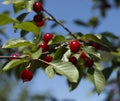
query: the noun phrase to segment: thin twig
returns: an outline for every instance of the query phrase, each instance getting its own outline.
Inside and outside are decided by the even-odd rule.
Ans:
[[[20,57],[8,56],[0,56],[0,59],[11,59],[9,58],[18,59],[22,59],[24,57]]]
[[[18,57],[12,56],[0,56],[0,59],[11,59],[9,58],[14,59],[19,59],[30,58],[30,56],[28,55],[24,56],[20,56]]]
[[[52,14],[47,11],[48,10],[43,9],[43,11],[51,17],[50,20],[54,21],[60,25],[71,35],[76,39],[78,38],[64,25],[55,18]]]

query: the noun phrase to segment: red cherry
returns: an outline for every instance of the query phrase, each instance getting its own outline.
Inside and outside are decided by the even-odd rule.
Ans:
[[[44,61],[49,62],[51,62],[53,59],[53,57],[49,55],[48,55],[44,57]],[[47,67],[49,64],[45,63],[44,63]]]
[[[51,62],[53,58],[52,56],[48,55],[44,57],[44,61],[49,62]]]
[[[74,40],[70,42],[69,45],[69,46],[71,50],[71,52],[74,52],[75,53],[79,51],[80,49],[81,44],[80,43],[78,40]]]
[[[36,22],[41,22],[43,19],[43,15],[39,14],[38,14],[34,16],[33,20]]]
[[[77,64],[77,61],[76,57],[72,56],[70,57],[69,58],[69,62],[70,62],[75,65]]]
[[[92,67],[94,62],[92,58],[85,58],[85,66],[88,67]]]
[[[99,48],[100,50],[100,45],[97,43],[92,43],[92,46],[98,50]]]
[[[15,53],[10,55],[12,56],[8,59],[11,60],[19,58],[19,54]]]
[[[35,2],[33,5],[33,10],[37,13],[38,13],[43,10],[42,3],[40,2]]]
[[[49,33],[45,33],[47,34],[44,34],[43,39],[45,43],[47,43],[53,38],[53,34]]]
[[[44,20],[39,21],[41,22],[35,22],[36,26],[41,27],[45,24]]]
[[[22,71],[20,75],[20,76],[23,81],[23,82],[30,81],[32,80],[33,76],[33,75],[32,71],[25,69],[23,70]]]
[[[85,59],[86,58],[86,54],[83,50],[80,55],[80,58]]]
[[[44,52],[49,51],[49,47],[45,42],[41,42],[43,43],[39,44],[39,48],[42,48],[43,53]]]

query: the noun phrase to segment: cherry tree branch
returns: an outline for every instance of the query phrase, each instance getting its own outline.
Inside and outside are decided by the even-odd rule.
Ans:
[[[0,56],[0,59],[11,59],[9,58],[18,59],[22,59],[24,57],[20,57],[8,56]]]
[[[0,56],[0,59],[19,59],[30,58],[30,56],[28,55],[24,56],[20,56],[18,57],[12,56]]]
[[[64,25],[55,18],[52,14],[47,11],[48,10],[43,9],[44,12],[50,16],[49,19],[50,20],[54,21],[60,25],[71,35],[76,39],[78,38]]]

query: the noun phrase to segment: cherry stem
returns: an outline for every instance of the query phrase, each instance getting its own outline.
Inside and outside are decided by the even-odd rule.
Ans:
[[[36,59],[39,60],[41,62],[45,63],[49,65],[50,63],[45,61],[41,59]]]
[[[29,64],[26,68],[28,71],[30,69],[31,65],[31,63],[29,63]]]
[[[55,18],[52,14],[47,11],[48,10],[43,9],[44,12],[48,14],[51,18],[48,19],[54,21],[60,25],[71,35],[76,39],[78,38],[68,29],[68,28]]]

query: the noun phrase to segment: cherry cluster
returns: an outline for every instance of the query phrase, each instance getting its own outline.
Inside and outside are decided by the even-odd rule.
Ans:
[[[77,65],[80,59],[83,60],[84,64],[84,66],[90,68],[92,67],[94,63],[94,59],[88,56],[86,52],[81,49],[82,45],[80,41],[76,39],[73,40],[68,42],[67,46],[70,50],[72,54],[68,57],[68,61],[70,62],[77,67]],[[54,38],[54,34],[49,33],[45,33],[42,38],[42,42],[37,46],[42,50],[42,53],[46,53],[42,60],[44,61],[42,61],[44,64],[46,68],[49,64],[49,62],[50,62],[55,58],[50,54],[46,54],[49,53],[50,49],[49,46],[49,42]],[[35,2],[33,5],[33,10],[37,13],[34,17],[33,19],[35,23],[38,27],[40,27],[44,25],[44,17],[42,13],[43,9],[44,10],[42,6],[41,2]],[[24,82],[32,80],[33,76],[33,72],[29,69],[32,67],[28,66],[26,68],[22,70],[20,76],[23,81]],[[13,58],[9,58],[9,60],[18,59],[19,57],[19,55],[15,53],[16,54],[12,54],[11,57]],[[96,49],[98,50],[100,48],[99,44],[95,43],[92,43],[91,46],[92,46]],[[76,58],[74,54],[79,54],[79,58]]]
[[[78,62],[79,62],[78,59],[82,59],[84,63],[84,66],[90,68],[92,67],[94,63],[94,59],[87,56],[86,52],[81,50],[81,47],[82,45],[79,40],[75,39],[75,40],[70,41],[68,45],[68,47],[72,53],[72,54],[69,58],[68,56],[68,61],[72,63],[73,65],[77,66]],[[49,41],[53,39],[54,37],[54,35],[50,33],[45,33],[42,38],[43,41],[39,44],[39,48],[42,49],[43,54],[45,52],[49,52],[49,44],[48,46]],[[32,80],[33,76],[33,72],[30,70],[30,66],[29,69],[27,66],[26,68],[22,70],[20,76],[23,81],[24,82]],[[44,66],[46,67],[50,64],[48,63],[52,61],[54,57],[52,55],[46,54],[43,59]],[[19,56],[16,52],[15,54],[10,55],[13,57],[11,58],[8,59],[11,60],[19,58]],[[98,45],[100,44],[94,43],[93,42],[92,47],[93,47],[98,50],[100,46]],[[80,58],[77,58],[73,55],[75,54],[80,54],[79,57]]]
[[[49,44],[48,46],[49,41],[53,39],[54,35],[50,33],[45,33],[43,36],[43,42],[39,44],[39,48],[43,49],[42,50],[42,52],[49,52]],[[44,64],[47,65],[49,65],[47,64],[53,60],[53,56],[49,55],[46,55],[43,60],[46,62],[49,62]]]
[[[84,51],[80,52],[80,54],[79,59],[83,59],[84,60],[83,63],[84,61],[84,66],[87,67],[91,68],[92,67],[94,62],[93,58],[87,57],[87,55],[85,51]],[[77,40],[72,40],[69,44],[69,45],[71,52],[76,53],[80,51],[81,47],[81,45],[79,41]],[[78,62],[76,57],[74,56],[70,56],[69,58],[69,62],[73,63],[71,64],[77,65]],[[93,46],[93,47],[97,49],[98,49],[99,45],[98,47],[98,44],[95,43],[91,45]]]
[[[33,20],[36,26],[41,27],[45,24],[44,17],[42,11],[43,10],[42,3],[40,2],[35,2],[33,5],[33,11],[34,11],[38,14],[34,15]]]

